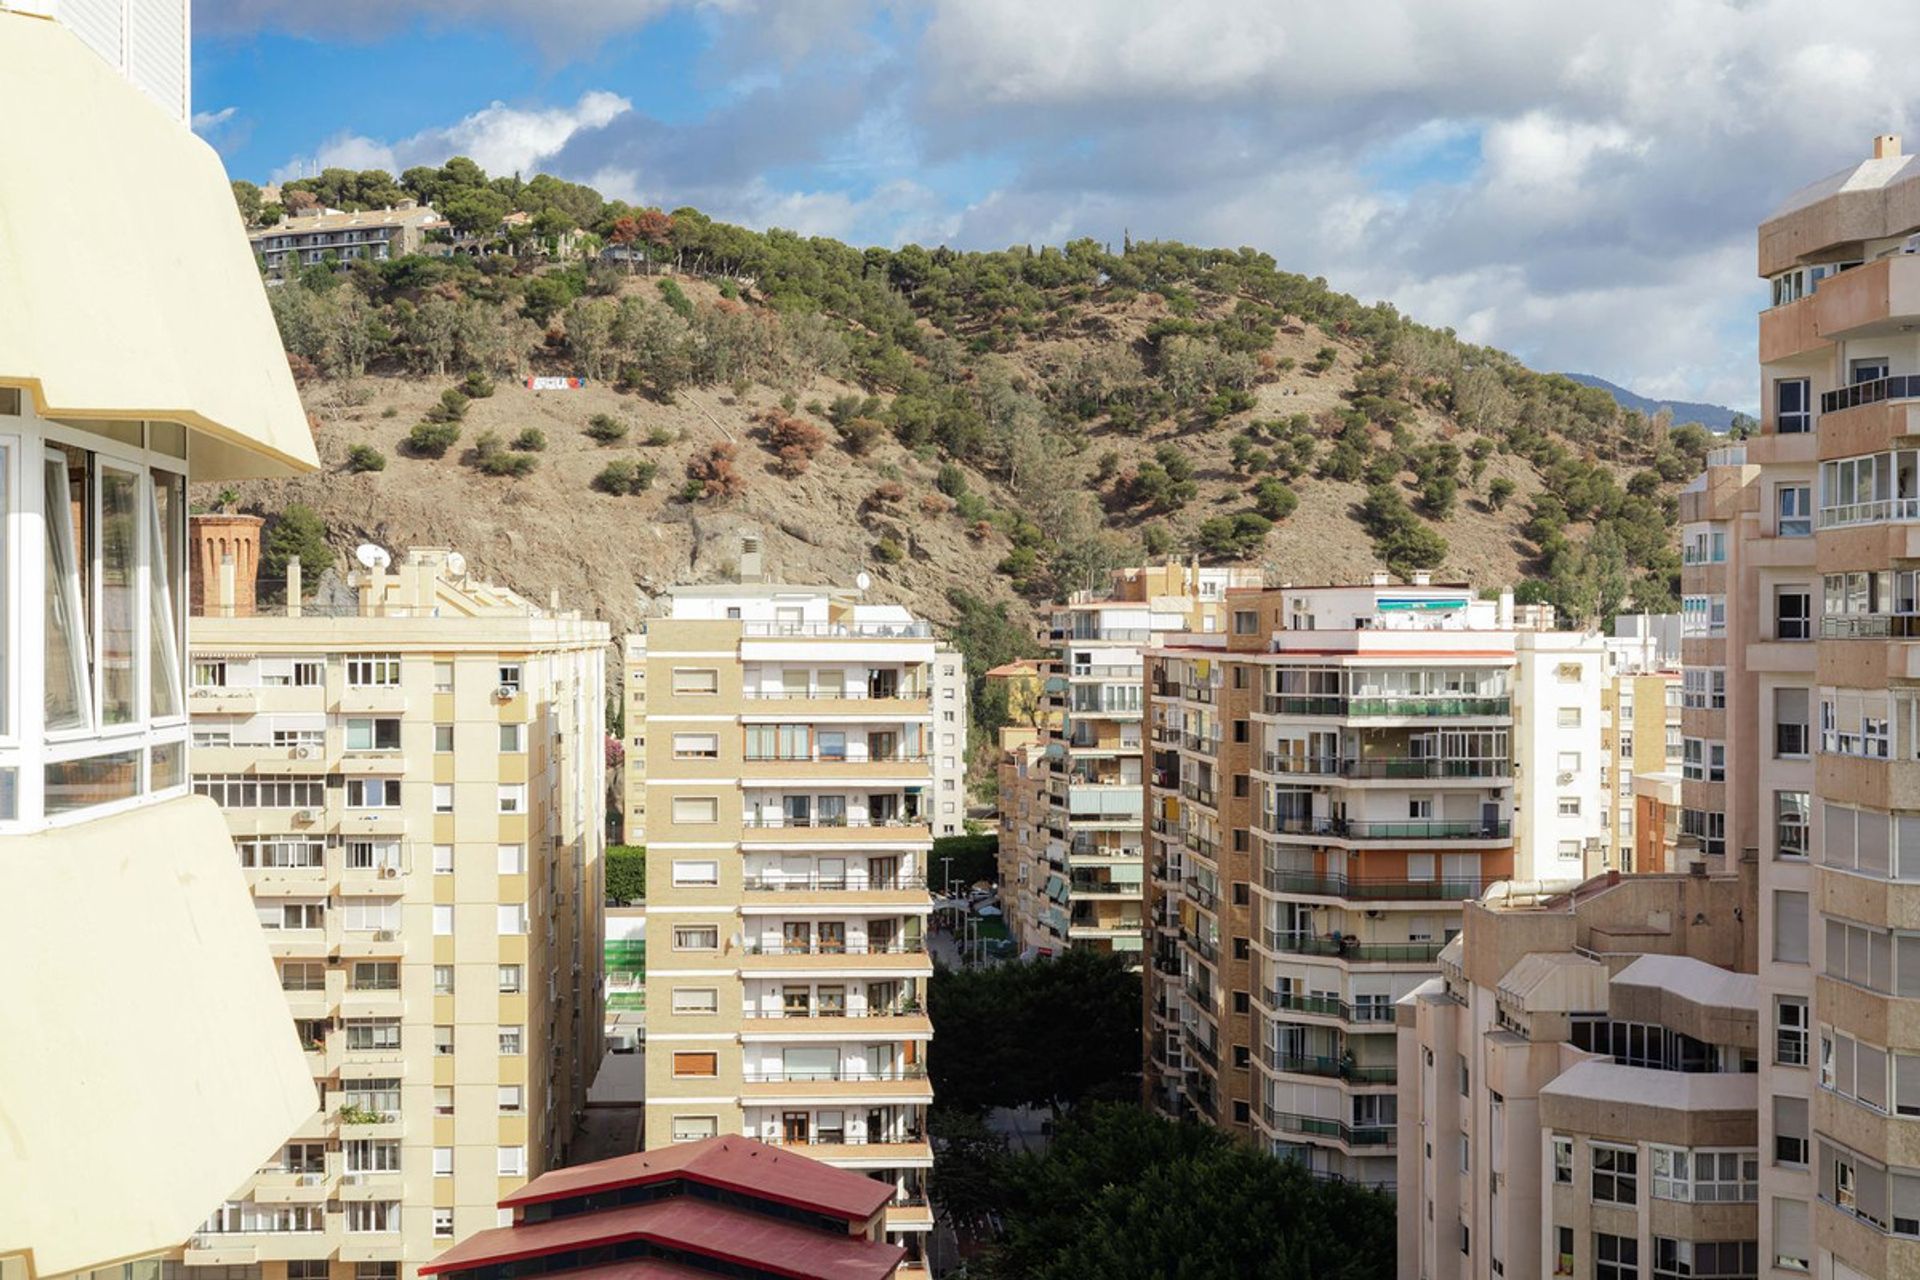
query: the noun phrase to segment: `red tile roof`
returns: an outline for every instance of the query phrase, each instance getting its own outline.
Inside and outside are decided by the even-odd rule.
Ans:
[[[847,1171],[745,1137],[721,1136],[547,1172],[499,1201],[503,1209],[582,1195],[594,1191],[685,1178],[856,1222],[865,1222],[892,1198],[891,1186],[860,1174]]]
[[[885,1280],[893,1274],[906,1252],[901,1246],[820,1230],[688,1196],[676,1196],[662,1200],[483,1231],[464,1240],[420,1268],[422,1274],[437,1274],[636,1240],[642,1240],[800,1280]],[[557,1273],[571,1278],[607,1271],[600,1267]],[[699,1274],[682,1266],[681,1273]]]

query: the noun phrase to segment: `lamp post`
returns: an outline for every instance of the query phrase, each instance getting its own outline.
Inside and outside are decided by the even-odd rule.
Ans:
[[[951,866],[952,856],[943,856],[941,860],[943,864],[943,896],[947,901],[947,906],[951,910],[952,888]]]

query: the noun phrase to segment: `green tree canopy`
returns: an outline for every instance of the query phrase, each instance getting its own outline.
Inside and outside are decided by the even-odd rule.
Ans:
[[[261,554],[261,570],[270,588],[276,588],[284,582],[290,560],[298,557],[302,570],[302,595],[310,595],[317,585],[323,570],[333,565],[333,554],[328,544],[324,522],[312,508],[296,502],[269,519],[264,532]]]

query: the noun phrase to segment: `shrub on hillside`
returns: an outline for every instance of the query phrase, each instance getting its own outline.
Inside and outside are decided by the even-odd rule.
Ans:
[[[898,541],[890,537],[883,537],[874,545],[873,554],[876,562],[883,564],[898,564],[904,557],[904,549]]]
[[[529,427],[522,430],[514,439],[511,446],[515,450],[526,452],[543,452],[549,444],[544,432],[538,428]]]
[[[426,416],[429,421],[440,423],[451,423],[463,420],[470,398],[457,388],[448,388],[442,394],[438,403],[426,412]]]
[[[1504,477],[1497,477],[1489,485],[1487,495],[1489,506],[1494,510],[1500,510],[1516,491],[1516,485],[1511,479]]]
[[[649,427],[644,443],[649,446],[659,447],[673,443],[677,438],[676,433],[670,428],[663,426]]]
[[[649,461],[622,459],[607,464],[595,479],[594,484],[601,491],[620,496],[629,496],[637,494],[650,488],[657,473],[657,465]]]
[[[408,452],[420,457],[441,458],[460,439],[461,428],[455,423],[424,422],[412,428],[404,442]]]
[[[466,375],[459,389],[468,399],[478,399],[491,397],[495,391],[495,383],[483,371],[473,370]]]
[[[1253,491],[1255,510],[1269,521],[1282,521],[1298,507],[1298,498],[1294,491],[1277,479],[1267,477],[1256,484]]]
[[[765,426],[768,447],[776,456],[774,471],[789,477],[796,477],[807,472],[813,458],[824,445],[826,438],[824,431],[804,419],[779,410],[768,409],[758,417]]]
[[[886,432],[885,424],[872,418],[856,417],[835,425],[836,431],[846,452],[854,456],[866,456]]]
[[[384,470],[387,458],[378,450],[366,444],[356,444],[349,449],[346,461],[346,469],[352,473],[375,472]]]
[[[629,428],[627,424],[605,413],[592,415],[585,430],[590,438],[603,445],[612,444],[622,440],[627,436]]]
[[[683,493],[691,500],[724,501],[744,491],[745,481],[735,467],[736,447],[730,443],[720,441],[686,463],[687,486]]]
[[[1216,560],[1237,560],[1250,558],[1258,554],[1272,525],[1272,521],[1257,512],[1248,511],[1229,516],[1210,517],[1196,531],[1195,546],[1203,557]]]
[[[538,460],[530,454],[510,452],[503,444],[498,432],[486,431],[476,438],[473,453],[473,464],[485,474],[494,476],[523,477],[537,468]]]
[[[324,570],[333,565],[333,555],[327,542],[325,524],[313,508],[295,502],[268,520],[261,543],[261,571],[270,583],[284,582],[290,561],[297,557],[302,567],[302,595],[310,595],[317,586]]]

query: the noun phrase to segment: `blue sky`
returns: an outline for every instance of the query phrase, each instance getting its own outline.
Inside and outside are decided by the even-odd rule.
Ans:
[[[1835,3],[1816,43],[1792,0],[1626,0],[1579,15],[1530,0],[1373,0],[1361,25],[1350,7],[1213,0],[566,0],[198,0],[194,92],[200,128],[237,175],[263,181],[329,164],[397,169],[467,153],[493,171],[554,172],[622,198],[867,243],[946,243],[973,248],[1131,235],[1266,249],[1283,265],[1549,367],[1598,373],[1652,396],[1754,403],[1754,226],[1791,190],[1861,158],[1873,133],[1902,129],[1920,99],[1902,56],[1920,34],[1920,15],[1899,4]]]

